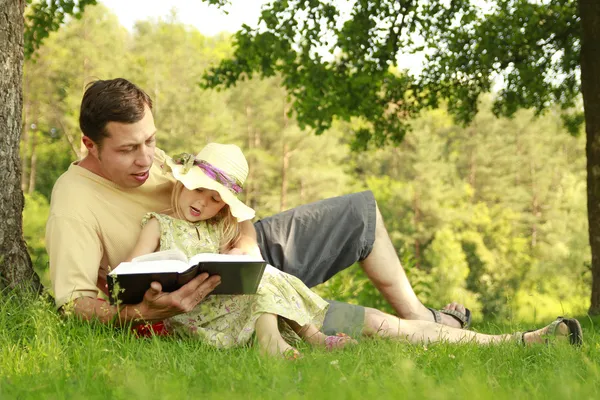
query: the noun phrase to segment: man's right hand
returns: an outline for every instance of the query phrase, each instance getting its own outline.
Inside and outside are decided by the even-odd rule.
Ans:
[[[176,291],[172,292],[162,292],[162,286],[157,282],[153,282],[145,294],[142,303],[133,307],[138,308],[140,315],[138,317],[146,321],[160,321],[180,314],[189,312],[195,308],[221,281],[220,276],[216,275],[210,276],[206,273],[202,273]]]

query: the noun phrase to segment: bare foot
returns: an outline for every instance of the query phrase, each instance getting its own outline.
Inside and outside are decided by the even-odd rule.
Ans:
[[[296,359],[302,357],[299,351],[290,345],[279,335],[270,335],[266,334],[261,336],[257,334],[258,344],[260,349],[262,353],[272,356],[282,356],[287,359]]]
[[[323,347],[328,351],[340,349],[350,345],[356,345],[358,342],[347,335],[343,333],[339,333],[334,336],[328,336],[323,333],[319,331],[309,336],[305,336],[304,339],[306,342],[316,347]]]
[[[325,346],[328,351],[336,350],[344,348],[348,346],[353,346],[359,343],[347,335],[343,333],[339,333],[334,336],[327,336],[325,339]]]

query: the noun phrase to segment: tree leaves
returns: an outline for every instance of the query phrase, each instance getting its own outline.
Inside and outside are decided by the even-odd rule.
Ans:
[[[300,124],[312,127],[318,135],[328,129],[336,117],[346,121],[358,116],[370,123],[353,135],[353,148],[363,149],[372,144],[400,143],[408,128],[406,121],[414,117],[423,109],[437,107],[442,100],[447,101],[449,110],[462,123],[470,123],[477,111],[477,99],[483,93],[491,91],[495,79],[499,78],[505,83],[493,106],[495,115],[511,116],[520,108],[534,108],[540,113],[555,102],[565,109],[573,106],[580,91],[579,68],[580,29],[576,1],[556,0],[541,3],[524,0],[489,1],[485,11],[468,0],[455,0],[448,3],[411,0],[357,0],[349,13],[332,5],[331,1],[292,1],[276,0],[264,6],[257,29],[246,26],[234,36],[235,53],[203,76],[203,87],[229,87],[256,73],[265,77],[281,74],[287,93],[294,98],[293,106]],[[425,61],[421,74],[416,78],[396,69],[400,56],[425,51]]]
[[[42,42],[52,31],[56,31],[65,21],[68,16],[72,16],[78,19],[80,18],[84,9],[87,5],[94,5],[98,0],[26,0],[28,8],[25,14],[24,53],[26,57],[31,57],[35,50],[40,46]]]

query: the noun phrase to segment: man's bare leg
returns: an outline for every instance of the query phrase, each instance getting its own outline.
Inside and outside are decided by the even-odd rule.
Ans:
[[[390,304],[401,318],[409,320],[418,320],[434,322],[434,315],[419,300],[413,290],[390,239],[379,209],[376,204],[376,222],[375,239],[372,251],[360,264],[369,278]],[[454,317],[441,313],[442,324],[459,328],[460,324]],[[465,313],[465,308],[460,304],[452,303],[445,307]]]
[[[545,343],[545,334],[549,331],[549,326],[530,332],[525,333],[524,336],[515,336],[511,334],[489,335],[447,326],[432,322],[416,320],[404,320],[372,308],[365,308],[365,325],[362,333],[366,336],[376,336],[394,339],[406,340],[414,344],[424,344],[444,341],[454,343],[466,343],[470,342],[482,344],[491,344],[512,341],[524,342],[524,344]],[[568,341],[569,329],[565,323],[561,323],[556,330],[556,336]]]

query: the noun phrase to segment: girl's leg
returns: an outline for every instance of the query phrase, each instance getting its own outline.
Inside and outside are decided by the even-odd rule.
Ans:
[[[363,335],[403,339],[415,344],[445,341],[455,343],[462,343],[471,342],[483,344],[491,344],[509,341],[522,341],[526,344],[537,343],[543,343],[549,326],[525,334],[521,337],[516,337],[510,334],[489,335],[447,326],[427,321],[413,320],[403,320],[391,315],[372,308],[365,308],[365,325],[363,331]],[[556,336],[568,338],[569,328],[562,322],[556,329]]]
[[[294,356],[299,354],[296,349],[289,345],[283,338],[278,328],[277,316],[273,314],[267,314],[265,313],[260,316],[256,322],[255,327],[258,343],[261,350],[265,353],[271,355],[285,354],[287,352],[292,352],[292,358],[296,358]]]
[[[340,333],[339,336],[328,336],[321,332],[319,330],[315,325],[309,324],[301,326],[294,321],[286,319],[286,321],[293,330],[306,342],[314,346],[324,347],[329,350],[340,349],[348,345],[352,345],[357,343],[355,340],[348,336]]]

